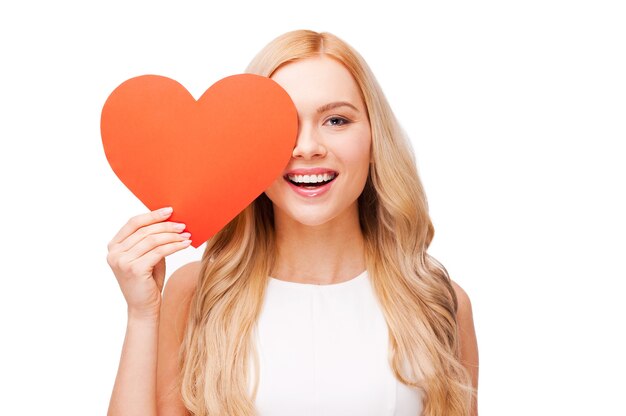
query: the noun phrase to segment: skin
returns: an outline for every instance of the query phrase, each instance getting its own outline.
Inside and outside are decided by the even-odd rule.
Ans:
[[[330,58],[322,56],[293,62],[279,69],[272,78],[288,92],[298,109],[299,131],[291,160],[284,173],[300,168],[323,167],[339,173],[329,191],[317,197],[298,196],[281,175],[266,191],[274,206],[278,256],[271,277],[299,283],[333,284],[349,280],[365,270],[364,241],[359,225],[357,199],[365,183],[369,167],[371,138],[367,113],[355,81],[342,65]],[[155,211],[132,218],[110,242],[108,260],[128,303],[128,325],[118,372],[110,402],[109,415],[188,415],[176,386],[178,371],[178,355],[201,262],[189,263],[171,274],[161,298],[165,269],[164,257],[190,245],[189,235],[181,233],[185,226],[167,221],[172,212]],[[458,318],[460,329],[461,362],[469,369],[476,388],[478,375],[478,354],[470,301],[466,293],[454,282],[459,303]]]

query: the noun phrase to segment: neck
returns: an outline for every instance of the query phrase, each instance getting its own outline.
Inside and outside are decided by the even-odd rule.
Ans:
[[[349,211],[324,224],[312,226],[301,224],[275,210],[275,222],[277,253],[277,259],[270,276],[278,279],[300,283],[327,284],[338,283],[349,280],[362,273],[365,268],[365,250],[364,238],[359,224],[357,204]]]

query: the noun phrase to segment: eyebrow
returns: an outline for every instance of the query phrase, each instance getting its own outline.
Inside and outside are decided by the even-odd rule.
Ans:
[[[351,108],[358,112],[359,111],[355,106],[348,102],[344,101],[337,101],[339,102],[334,102],[326,104],[318,108],[317,111],[320,114],[338,107],[346,106]]]

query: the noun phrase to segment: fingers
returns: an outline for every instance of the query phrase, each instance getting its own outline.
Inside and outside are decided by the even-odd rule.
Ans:
[[[173,243],[184,242],[191,242],[189,233],[160,232],[162,233],[149,234],[143,238],[125,252],[127,261],[131,262],[138,258],[143,256],[150,252],[156,252],[158,253],[166,249],[159,249],[160,246],[168,245]],[[152,267],[156,262],[153,263],[149,262]],[[151,256],[146,257],[151,259]]]
[[[140,228],[145,226],[164,221],[171,216],[173,210],[170,206],[133,217],[125,224],[113,238],[109,244],[109,250],[111,250],[115,245],[123,242]]]
[[[162,232],[154,234],[149,234],[143,238],[128,250],[124,251],[118,249],[110,251],[107,257],[108,264],[116,271],[121,272],[121,275],[127,276],[151,275],[153,267],[166,256],[187,247],[191,244],[190,233],[183,233]]]
[[[133,261],[131,262],[132,266],[141,268],[144,267],[154,267],[165,257],[187,247],[191,244],[191,240],[188,238],[178,241],[171,242],[154,247],[150,250],[143,253]]]
[[[120,243],[111,248],[113,251],[122,252],[130,250],[140,242],[149,236],[153,235],[157,235],[161,233],[182,233],[185,228],[185,224],[166,221],[164,222],[160,222],[139,228],[138,230],[133,233]],[[164,240],[160,240],[162,245]]]

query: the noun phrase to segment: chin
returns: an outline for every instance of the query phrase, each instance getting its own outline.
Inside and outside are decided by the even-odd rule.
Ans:
[[[321,227],[332,223],[347,222],[354,220],[358,222],[358,207],[356,203],[347,207],[333,207],[320,205],[305,207],[300,206],[290,207],[286,209],[280,209],[275,204],[274,209],[275,220],[285,223],[297,223],[295,224],[311,227]]]
[[[322,217],[324,218],[316,217],[308,217],[304,218],[291,218],[295,221],[301,225],[311,227],[319,227],[329,223],[332,221],[332,218]]]
[[[277,212],[275,207],[275,219],[279,214],[283,223],[289,222],[311,227],[321,226],[330,222],[336,217],[327,213],[318,212],[305,212],[308,210],[299,210],[295,211],[285,210],[280,210]]]

